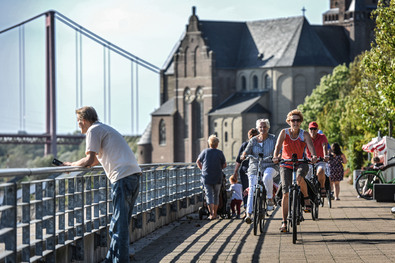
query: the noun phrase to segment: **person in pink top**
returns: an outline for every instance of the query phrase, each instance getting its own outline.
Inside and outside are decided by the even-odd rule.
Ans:
[[[286,121],[290,127],[281,131],[278,137],[273,156],[273,162],[278,163],[280,159],[292,159],[292,154],[297,154],[297,159],[303,159],[306,145],[312,153],[312,162],[316,163],[316,154],[311,137],[308,132],[300,129],[301,124],[303,120],[303,115],[300,110],[295,109],[288,113]],[[280,174],[283,194],[282,201],[282,224],[280,228],[281,233],[287,231],[288,199],[289,195],[289,188],[292,183],[292,163],[285,163],[280,165]],[[311,206],[308,194],[307,186],[304,178],[308,171],[308,165],[305,163],[299,163],[297,169],[297,182],[304,197],[305,205],[305,212],[311,212]]]
[[[314,121],[309,123],[309,133],[312,139],[315,150],[318,158],[320,157],[323,158],[325,162],[320,162],[319,161],[316,165],[317,167],[316,172],[321,189],[321,195],[322,197],[326,197],[325,183],[325,175],[326,161],[327,163],[329,159],[328,150],[328,141],[325,135],[323,134],[319,134],[318,131],[318,124]],[[308,148],[306,150],[307,158],[310,159],[312,155]]]

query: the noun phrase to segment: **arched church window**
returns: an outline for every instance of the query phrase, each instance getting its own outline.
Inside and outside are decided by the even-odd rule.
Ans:
[[[253,77],[253,89],[256,90],[258,89],[258,78],[255,74]]]
[[[203,93],[203,89],[200,87],[199,87],[196,92],[196,115],[197,127],[196,129],[198,138],[202,138],[204,135],[203,128],[204,130],[204,116]]]
[[[184,119],[184,138],[188,138],[189,126],[189,105],[191,98],[191,92],[189,88],[186,88],[184,91],[183,103]]]
[[[246,80],[245,76],[242,76],[241,79],[241,86],[242,90],[246,90],[247,86]]]
[[[270,89],[271,87],[271,79],[269,75],[267,74],[266,74],[264,79],[265,81],[265,89]]]
[[[159,144],[161,145],[165,145],[166,143],[166,130],[165,121],[162,119],[161,118],[159,125]]]

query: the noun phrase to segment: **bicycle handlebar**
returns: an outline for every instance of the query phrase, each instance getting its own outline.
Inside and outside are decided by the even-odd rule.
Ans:
[[[312,161],[308,159],[281,159],[280,158],[279,163],[290,162],[296,163],[297,162],[302,162],[307,163]]]
[[[252,155],[248,155],[245,159],[244,161],[247,160],[252,159],[257,160],[261,159],[261,162],[270,163],[272,163],[272,158],[274,157],[270,156],[264,157],[265,158],[258,156],[260,157],[256,157]]]

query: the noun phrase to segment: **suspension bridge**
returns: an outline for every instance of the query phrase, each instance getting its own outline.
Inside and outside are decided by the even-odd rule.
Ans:
[[[136,135],[140,133],[140,124],[154,108],[159,101],[145,101],[143,93],[158,94],[160,68],[136,56],[92,32],[58,12],[51,10],[31,18],[18,24],[0,31],[0,58],[4,67],[0,72],[0,116],[2,123],[0,130],[0,144],[45,144],[45,154],[57,155],[56,144],[79,144],[84,137],[75,132],[78,128],[75,119],[74,110],[84,105],[90,105],[95,107],[102,122],[116,126],[123,135]],[[144,100],[145,112],[142,112],[141,100]],[[147,111],[147,105],[153,104]]]

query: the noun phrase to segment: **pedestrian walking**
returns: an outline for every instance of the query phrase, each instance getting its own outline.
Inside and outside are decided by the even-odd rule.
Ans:
[[[249,185],[248,177],[247,173],[249,165],[249,161],[244,161],[244,163],[241,159],[241,157],[248,144],[249,140],[259,134],[258,130],[255,128],[253,128],[248,131],[248,140],[242,143],[237,156],[236,161],[234,172],[236,179],[238,178],[238,174],[240,175],[240,179],[242,186],[243,193],[248,187]],[[248,194],[244,195],[243,196],[243,205],[245,210],[246,210],[247,204]],[[246,212],[245,215],[246,217]]]
[[[209,148],[205,149],[200,153],[196,162],[197,165],[202,172],[201,178],[205,189],[206,197],[207,202],[210,215],[208,218],[210,220],[217,219],[217,213],[219,202],[219,195],[221,186],[222,178],[222,171],[226,166],[226,160],[223,152],[217,149],[219,143],[219,139],[215,135],[211,135],[208,140]]]
[[[331,182],[331,186],[332,192],[334,189],[335,200],[340,200],[339,196],[340,190],[340,181],[342,181],[344,176],[344,171],[343,164],[347,164],[347,160],[346,156],[342,153],[339,143],[334,142],[331,147],[332,151],[331,157],[329,160],[330,176]]]

